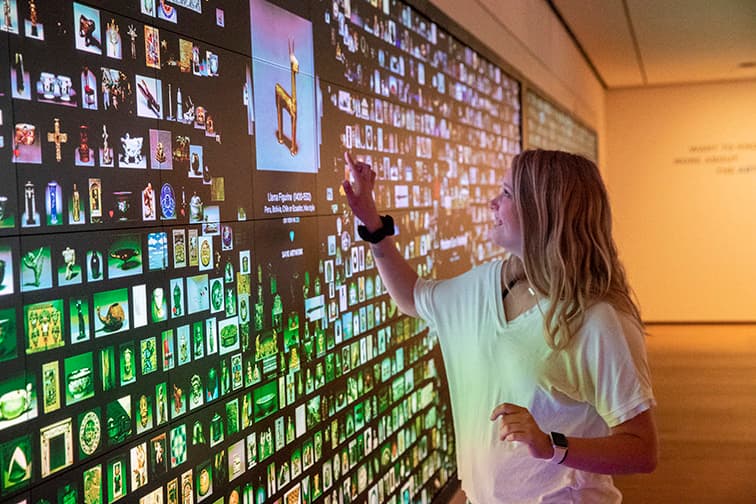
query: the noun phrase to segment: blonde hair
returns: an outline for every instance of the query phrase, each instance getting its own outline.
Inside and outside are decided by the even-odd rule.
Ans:
[[[642,329],[643,327],[638,306],[634,300],[612,236],[612,220],[607,191],[596,165],[584,157],[560,151],[528,150],[518,155],[512,160],[514,201],[518,211],[523,238],[522,261],[525,275],[533,288],[551,301],[544,313],[547,344],[556,350],[566,347],[583,322],[587,310],[597,302],[606,302],[627,315]]]

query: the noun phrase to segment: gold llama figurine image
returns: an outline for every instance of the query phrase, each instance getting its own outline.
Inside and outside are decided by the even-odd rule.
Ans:
[[[293,39],[289,39],[289,55],[291,70],[291,94],[289,95],[281,85],[276,82],[275,89],[275,93],[277,116],[277,123],[276,137],[279,143],[287,146],[292,156],[296,155],[298,151],[298,146],[296,141],[297,121],[296,76],[299,70],[299,63],[294,53],[294,43]],[[291,118],[291,138],[286,137],[283,131],[283,113],[284,109],[288,112]]]

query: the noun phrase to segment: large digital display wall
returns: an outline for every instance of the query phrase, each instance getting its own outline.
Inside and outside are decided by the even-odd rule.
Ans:
[[[570,115],[551,102],[530,90],[525,93],[527,123],[526,144],[528,148],[538,148],[571,152],[579,154],[593,161],[598,164],[598,146],[596,133],[576,120]]]
[[[16,503],[264,503],[430,502],[454,476],[454,437],[440,351],[422,321],[402,316],[386,294],[369,248],[359,237],[339,185],[347,173],[342,154],[346,149],[371,163],[378,173],[376,197],[382,211],[395,215],[400,249],[421,275],[449,276],[497,256],[486,239],[489,200],[497,193],[503,168],[520,149],[520,83],[408,5],[396,1],[140,0],[81,1],[1,0],[0,64],[0,387],[0,501]]]

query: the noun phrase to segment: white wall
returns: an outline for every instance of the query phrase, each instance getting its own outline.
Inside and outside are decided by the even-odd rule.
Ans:
[[[632,284],[639,297],[645,321],[756,321],[756,81],[609,91],[607,95],[606,161],[616,227],[615,235]]]

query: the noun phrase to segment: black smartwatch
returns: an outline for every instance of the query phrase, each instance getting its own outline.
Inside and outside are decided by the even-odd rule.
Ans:
[[[358,225],[357,230],[359,235],[363,240],[373,244],[377,244],[387,236],[391,236],[395,234],[393,218],[389,215],[380,216],[382,226],[373,233],[369,232],[366,226],[362,225]]]
[[[566,458],[568,451],[568,442],[566,437],[564,434],[556,432],[551,432],[549,438],[550,436],[551,443],[554,450],[553,456],[550,460],[551,463],[558,464],[562,464]]]

